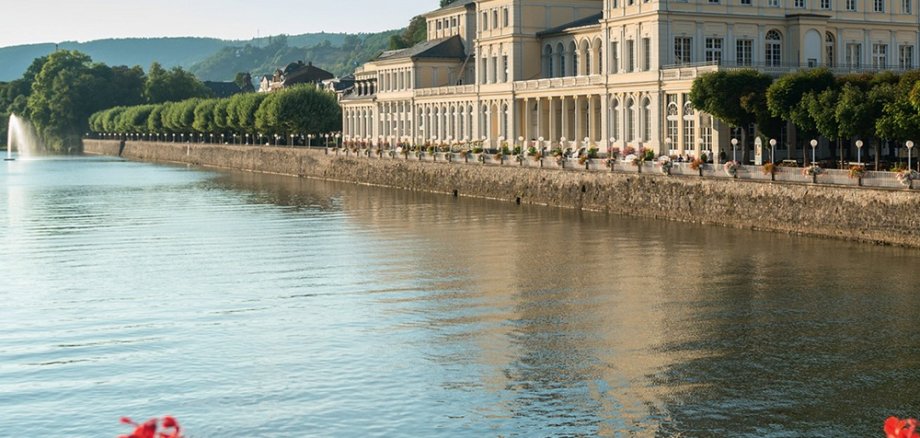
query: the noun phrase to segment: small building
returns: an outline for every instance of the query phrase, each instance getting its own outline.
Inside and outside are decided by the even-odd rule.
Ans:
[[[311,62],[306,64],[302,61],[290,64],[283,69],[277,69],[272,76],[265,75],[261,80],[259,92],[270,92],[289,87],[302,84],[313,84],[321,87],[324,81],[334,79],[334,74],[314,66]]]

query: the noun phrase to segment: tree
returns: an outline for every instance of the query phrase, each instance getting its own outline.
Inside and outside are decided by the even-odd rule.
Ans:
[[[767,106],[773,116],[792,122],[802,135],[797,136],[801,139],[817,134],[815,123],[808,110],[807,105],[803,104],[803,98],[808,92],[818,93],[835,86],[835,77],[828,69],[820,68],[819,69],[807,70],[785,75],[774,82],[768,89],[766,94],[767,100]],[[803,157],[807,162],[807,156],[803,147]]]
[[[842,139],[840,135],[840,126],[837,116],[836,109],[839,97],[839,91],[836,87],[817,92],[811,91],[806,93],[803,97],[802,102],[809,116],[815,123],[815,128],[819,134],[831,141],[837,141],[837,147],[841,152],[841,157],[843,157],[842,146]]]
[[[252,82],[252,78],[249,72],[240,72],[236,74],[234,82],[240,89],[244,93],[256,92]]]
[[[218,130],[214,119],[214,109],[218,101],[217,99],[206,99],[201,101],[194,107],[194,119],[192,127],[196,132],[203,133],[212,133]]]
[[[153,63],[148,72],[143,94],[144,100],[148,103],[176,102],[191,98],[204,98],[210,96],[210,90],[192,74],[179,67],[166,71],[159,63]]]
[[[272,132],[277,134],[310,133],[316,134],[323,132],[338,131],[341,127],[341,112],[335,96],[312,85],[305,85],[283,90],[271,94],[261,104],[256,114],[256,128],[265,132]]]
[[[765,113],[761,105],[766,91],[772,82],[772,78],[765,74],[749,69],[733,71],[721,71],[705,74],[696,79],[691,87],[690,100],[695,108],[708,114],[731,126],[741,128],[741,145],[747,146],[746,132],[746,127],[760,119],[766,120]],[[747,148],[743,146],[742,155]]]
[[[99,95],[98,91],[106,86],[104,79],[98,75],[100,69],[91,65],[91,57],[75,51],[59,51],[50,55],[33,83],[32,92],[28,99],[28,111],[29,117],[49,149],[61,151],[70,146],[79,147],[81,135],[86,130],[89,116],[98,109],[114,106],[112,102]]]

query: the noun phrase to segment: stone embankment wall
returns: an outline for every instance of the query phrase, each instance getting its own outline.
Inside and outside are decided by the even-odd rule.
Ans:
[[[129,142],[122,148],[118,141],[86,140],[83,151],[91,154],[120,155],[128,159],[155,162],[170,162],[358,183],[454,195],[476,197],[690,222],[837,238],[920,248],[920,191],[875,189],[682,177],[532,169],[527,168],[437,163],[327,155],[322,150],[220,145]]]

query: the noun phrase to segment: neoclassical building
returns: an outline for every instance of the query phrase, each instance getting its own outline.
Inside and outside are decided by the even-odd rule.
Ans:
[[[544,139],[543,147],[580,147],[586,141],[598,147],[647,147],[662,153],[695,155],[731,150],[730,140],[738,134],[691,105],[688,96],[693,80],[702,73],[723,69],[754,68],[773,74],[821,66],[840,72],[916,68],[916,47],[920,41],[920,19],[913,0],[461,0],[427,14],[428,40],[409,49],[384,53],[355,71],[355,86],[341,99],[345,139],[397,143],[484,141],[488,146]],[[794,138],[793,130],[787,130],[777,150],[779,157]]]

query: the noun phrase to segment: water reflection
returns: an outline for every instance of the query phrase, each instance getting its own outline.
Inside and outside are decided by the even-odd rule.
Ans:
[[[6,223],[4,266],[15,266],[4,292],[13,316],[0,322],[0,392],[17,403],[0,402],[0,415],[31,431],[64,430],[72,435],[85,435],[125,406],[178,413],[198,435],[291,436],[306,430],[321,436],[822,436],[832,429],[845,436],[874,436],[887,415],[917,415],[920,355],[916,283],[909,269],[920,260],[914,251],[605,215],[247,173],[209,173],[187,168],[90,161],[77,169],[65,162],[44,180],[7,175]],[[104,407],[89,418],[72,407],[89,404]],[[142,404],[129,399],[139,386],[152,395]],[[58,423],[34,415],[43,408],[58,411]],[[54,269],[21,268],[24,260]]]

